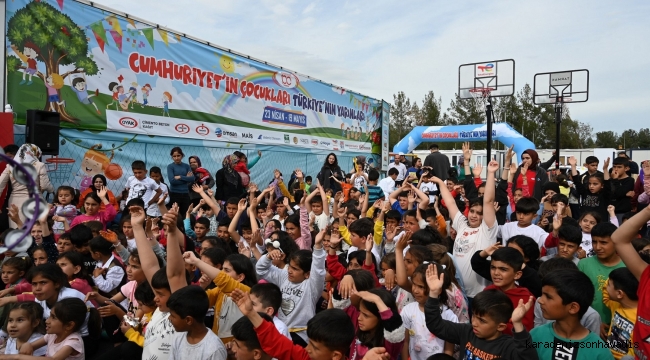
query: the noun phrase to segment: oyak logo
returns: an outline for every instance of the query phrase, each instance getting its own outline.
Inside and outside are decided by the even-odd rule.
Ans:
[[[483,65],[478,65],[477,68],[482,72],[492,72],[494,67],[494,64],[490,63]]]
[[[138,122],[134,119],[130,117],[124,117],[118,120],[120,125],[126,128],[134,128],[138,126]]]

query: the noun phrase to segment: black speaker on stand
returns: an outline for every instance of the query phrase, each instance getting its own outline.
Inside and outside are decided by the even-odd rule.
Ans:
[[[51,112],[39,110],[27,110],[26,129],[26,142],[37,145],[41,150],[43,155],[51,155],[58,156],[59,152],[59,141],[60,119],[60,114],[56,112]]]

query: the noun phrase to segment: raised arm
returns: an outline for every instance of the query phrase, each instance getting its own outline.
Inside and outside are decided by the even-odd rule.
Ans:
[[[202,186],[195,184],[191,187],[194,192],[198,193],[205,202],[205,203],[209,205],[216,217],[222,209],[220,207],[214,199],[205,192]]]
[[[136,245],[139,251],[140,263],[148,282],[151,283],[154,274],[160,269],[158,261],[154,252],[150,245],[145,233],[144,225],[146,216],[143,208],[138,206],[131,206],[129,210],[133,227],[134,236],[136,241]]]
[[[626,221],[613,233],[611,237],[617,252],[627,267],[636,278],[640,280],[641,276],[648,265],[640,256],[634,248],[631,241],[636,238],[641,227],[650,220],[650,207],[646,207],[631,218]]]
[[[432,180],[437,186],[440,192],[440,195],[444,201],[444,205],[446,206],[449,212],[450,219],[455,219],[456,214],[459,212],[455,199],[449,191],[445,183],[440,179],[436,177],[433,177]]]
[[[495,199],[495,192],[496,188],[495,179],[495,174],[499,167],[499,163],[493,160],[489,163],[487,168],[488,170],[486,187],[484,196],[483,201],[483,220],[488,227],[491,228],[496,224],[496,212],[493,204]]]
[[[184,235],[177,227],[178,205],[174,204],[167,214],[164,215],[162,221],[166,228],[167,238],[167,265],[166,270],[169,281],[170,289],[172,293],[187,285],[185,274],[185,265],[181,251],[181,243],[184,243]]]
[[[238,208],[237,212],[230,223],[228,230],[230,236],[234,242],[239,243],[241,236],[237,231],[237,227],[242,214],[246,211],[247,207],[247,203],[246,199],[241,199],[238,204]],[[250,218],[253,219],[255,218]]]
[[[610,162],[610,158],[609,157],[604,161],[603,168],[603,172],[604,180],[610,180],[609,166]]]

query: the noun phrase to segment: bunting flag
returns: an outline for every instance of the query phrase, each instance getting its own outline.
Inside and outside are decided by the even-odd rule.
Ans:
[[[153,29],[149,28],[145,28],[147,29],[142,29],[142,32],[152,49],[154,49],[154,42],[153,33]]]
[[[119,37],[123,36],[122,30],[119,22],[116,16],[114,15],[112,15],[106,18],[106,19],[108,22],[112,27],[113,31],[115,31],[121,36]]]
[[[100,44],[100,49],[101,49],[103,53],[104,47],[105,43],[106,45],[107,40],[105,30],[102,21],[98,21],[90,25],[90,27],[93,33],[98,40],[98,44]],[[101,43],[99,42],[100,38],[101,39]]]
[[[134,28],[136,28],[136,26],[134,20],[129,18],[126,18],[127,22]]]
[[[64,0],[57,0],[57,2],[60,8],[60,10],[63,10],[63,6]]]
[[[100,47],[101,51],[104,52],[105,41],[94,31],[93,30],[93,34],[94,34],[99,47]]]
[[[168,34],[165,30],[159,29],[157,29],[159,34],[160,35],[162,40],[165,44],[167,47],[168,45]]]
[[[116,45],[121,53],[122,51],[122,42],[123,38],[121,34],[117,33],[119,32],[115,30],[110,30],[110,32]]]
[[[350,95],[350,101],[351,103],[354,97],[352,93]]]
[[[181,35],[178,34],[174,34],[174,37],[180,44],[181,40]]]

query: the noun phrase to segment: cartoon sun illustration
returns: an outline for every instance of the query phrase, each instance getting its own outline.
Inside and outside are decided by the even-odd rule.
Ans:
[[[222,57],[221,55],[219,62],[222,69],[225,73],[230,73],[234,72],[235,64],[232,58],[224,55]]]

